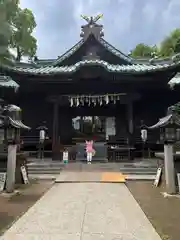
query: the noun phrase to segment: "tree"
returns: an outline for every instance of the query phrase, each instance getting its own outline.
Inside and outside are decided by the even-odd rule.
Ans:
[[[180,53],[180,37],[179,37],[176,42],[174,46],[174,53]]]
[[[12,59],[13,57],[9,50],[9,45],[12,33],[12,22],[16,14],[18,6],[19,1],[17,0],[1,0],[0,7],[0,62],[3,63],[8,61]]]
[[[138,44],[137,44],[135,48],[131,51],[130,55],[133,57],[152,57],[152,56],[157,54],[157,47],[155,46],[152,47],[144,44],[142,43]]]
[[[20,9],[19,7],[17,14],[14,19],[13,22],[13,26],[14,28],[12,37],[11,42],[11,47],[15,49],[16,49],[17,59],[19,61],[21,60],[22,56],[27,56],[33,58],[31,57],[35,56],[37,48],[37,42],[35,38],[35,37],[32,36],[32,33],[34,29],[36,26],[36,22],[33,14],[32,11],[26,8],[24,9]]]
[[[177,53],[180,53],[180,29],[176,29],[172,31],[169,36],[168,36],[161,42],[160,47],[160,52],[161,56],[166,57],[170,56]]]
[[[177,103],[169,107],[168,110],[171,110],[169,111],[174,110],[175,110],[176,113],[180,114],[180,102],[177,102]]]

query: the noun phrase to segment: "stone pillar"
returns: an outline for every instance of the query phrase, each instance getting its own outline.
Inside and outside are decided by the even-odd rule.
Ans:
[[[14,191],[15,185],[15,180],[16,164],[16,157],[17,149],[17,145],[9,145],[8,147],[8,151],[7,168],[7,175],[6,186],[6,190],[8,193],[12,193]]]
[[[52,107],[54,108],[53,111],[53,129],[52,146],[52,159],[55,160],[60,160],[59,138],[59,107],[58,100],[53,103],[54,106]]]
[[[165,173],[165,177],[166,183],[167,193],[171,194],[175,194],[176,193],[175,176],[174,162],[173,151],[173,145],[171,144],[165,144],[164,147],[164,157]]]

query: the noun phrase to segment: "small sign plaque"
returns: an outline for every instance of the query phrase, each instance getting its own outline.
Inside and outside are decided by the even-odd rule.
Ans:
[[[158,187],[158,185],[159,185],[162,173],[162,168],[158,168],[157,170],[156,177],[154,181],[154,186]]]
[[[23,166],[21,166],[21,171],[24,183],[27,184],[29,183],[29,180],[27,175],[26,168]]]
[[[6,178],[6,173],[3,172],[3,174],[1,171],[0,176],[0,191],[3,191],[5,186]]]
[[[63,161],[64,163],[68,163],[69,155],[68,151],[64,151],[63,154]]]

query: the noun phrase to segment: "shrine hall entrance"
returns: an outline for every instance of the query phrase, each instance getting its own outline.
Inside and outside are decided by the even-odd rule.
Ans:
[[[92,139],[96,142],[106,142],[109,140],[109,136],[116,136],[116,129],[118,124],[117,121],[117,111],[118,109],[116,105],[110,105],[108,106],[103,106],[85,107],[71,108],[72,118],[72,137],[73,143],[84,142],[88,139]],[[125,106],[121,106],[121,110],[125,111]]]
[[[78,116],[72,119],[73,134],[73,141],[78,142],[83,142],[88,139],[92,139],[97,142],[104,142],[108,140],[109,136],[115,136],[116,132],[115,123],[115,117],[97,116]]]
[[[98,104],[85,105],[74,105],[67,108],[65,107],[60,107],[58,112],[59,120],[57,121],[59,130],[57,131],[54,130],[55,141],[54,142],[58,144],[52,146],[57,148],[53,148],[53,152],[56,153],[56,149],[58,149],[59,144],[59,138],[61,146],[73,146],[73,149],[76,149],[76,161],[86,160],[85,153],[85,141],[90,139],[94,140],[94,146],[96,153],[93,159],[97,161],[105,161],[111,158],[108,155],[108,148],[111,148],[111,146],[117,145],[117,142],[121,141],[123,145],[127,148],[127,140],[130,136],[129,132],[133,131],[133,120],[132,105],[128,102],[123,104],[123,101],[115,104],[112,101],[107,104],[102,105]],[[58,133],[60,137],[56,136],[56,133]]]

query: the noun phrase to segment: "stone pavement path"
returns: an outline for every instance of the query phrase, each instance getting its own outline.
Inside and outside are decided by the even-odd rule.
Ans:
[[[57,183],[22,217],[0,238],[2,240],[69,240],[160,240],[160,238],[131,194],[125,184],[121,183],[89,183]]]

